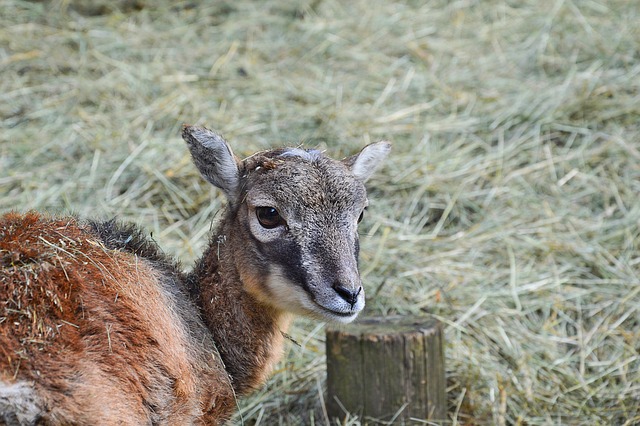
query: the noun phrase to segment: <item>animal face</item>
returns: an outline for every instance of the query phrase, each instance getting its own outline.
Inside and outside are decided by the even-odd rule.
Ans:
[[[260,292],[257,296],[281,309],[334,321],[347,322],[353,320],[364,307],[364,293],[358,270],[358,223],[368,203],[364,184],[353,175],[345,164],[322,156],[289,155],[289,150],[272,158],[264,159],[270,166],[250,165],[245,171],[243,202],[238,211],[238,226],[244,225],[255,244],[254,259],[264,273],[260,281]]]
[[[262,302],[280,310],[341,322],[351,322],[364,307],[364,292],[358,270],[358,257],[359,247],[357,226],[368,203],[364,183],[379,165],[390,149],[390,143],[384,142],[368,145],[358,154],[341,161],[331,159],[319,152],[299,149],[280,149],[258,153],[242,161],[235,157],[227,143],[218,135],[206,129],[186,127],[183,135],[189,146],[195,163],[205,178],[227,194],[233,218],[233,226],[224,232],[236,260],[236,267],[247,290]]]

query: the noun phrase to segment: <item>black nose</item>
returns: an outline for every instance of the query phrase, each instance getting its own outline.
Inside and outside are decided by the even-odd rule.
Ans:
[[[358,296],[362,290],[362,287],[359,287],[355,290],[350,289],[345,287],[339,283],[335,283],[333,287],[336,292],[348,303],[350,304],[351,308],[356,304]]]

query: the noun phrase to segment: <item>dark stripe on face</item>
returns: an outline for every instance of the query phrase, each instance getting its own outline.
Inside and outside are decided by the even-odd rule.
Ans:
[[[303,270],[302,263],[302,254],[300,246],[294,241],[290,239],[282,238],[270,243],[264,243],[258,242],[257,244],[261,257],[266,260],[268,264],[276,264],[280,266],[286,278],[296,284],[300,285],[305,291],[309,292],[307,273]]]

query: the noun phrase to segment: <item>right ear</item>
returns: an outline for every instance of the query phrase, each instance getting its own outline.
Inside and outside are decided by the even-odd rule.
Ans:
[[[219,135],[210,130],[203,127],[191,126],[184,125],[182,135],[189,148],[194,163],[204,178],[215,186],[221,189],[230,200],[236,199],[239,182],[239,167],[240,161],[235,156],[227,142]]]
[[[366,146],[357,154],[343,160],[343,163],[349,167],[356,178],[362,182],[366,182],[380,166],[390,151],[391,149],[391,143],[387,141],[380,141]]]

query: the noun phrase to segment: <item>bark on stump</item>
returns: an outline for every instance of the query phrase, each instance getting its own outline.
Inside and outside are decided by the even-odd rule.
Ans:
[[[367,318],[348,326],[330,326],[326,332],[327,374],[328,395],[327,402],[328,414],[333,421],[336,417],[343,419],[347,413],[358,415],[366,422],[374,424],[378,421],[410,424],[409,418],[438,422],[446,419],[446,389],[442,328],[439,322],[431,318],[386,317],[382,318]]]

